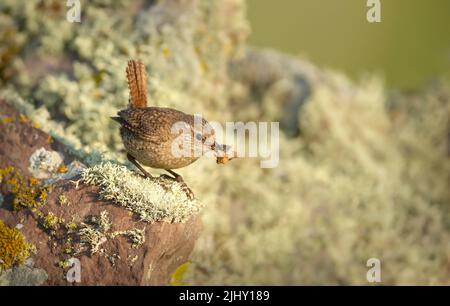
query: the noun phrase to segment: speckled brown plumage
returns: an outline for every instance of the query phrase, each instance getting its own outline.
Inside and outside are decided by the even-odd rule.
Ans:
[[[143,108],[147,107],[147,76],[144,64],[140,61],[132,61],[134,60],[128,62],[128,65],[126,69],[126,73],[130,95],[130,102],[129,106],[137,108]]]
[[[189,136],[193,141],[195,137],[193,124],[194,120],[193,116],[181,112],[174,109],[157,107],[149,107],[145,108],[130,108],[123,110],[118,113],[121,125],[120,132],[125,148],[129,154],[142,164],[154,168],[167,169],[176,169],[184,167],[197,160],[200,156],[194,156],[194,151],[195,145],[190,143],[189,140],[184,142],[184,145],[192,147],[191,156],[184,156],[180,157],[172,155],[172,147],[180,134],[172,134],[172,128],[176,123],[181,124],[185,124],[186,129],[191,129],[191,133]],[[195,133],[202,133],[200,131]]]
[[[164,169],[173,175],[176,180],[183,182],[182,177],[171,170],[184,167],[196,161],[200,156],[197,152],[207,149],[214,150],[216,146],[214,131],[207,121],[203,119],[199,125],[194,125],[194,116],[171,108],[153,107],[147,107],[146,77],[144,65],[139,61],[133,60],[129,62],[126,70],[130,93],[130,100],[127,108],[118,112],[118,117],[111,117],[121,125],[120,132],[127,154],[128,159],[136,165],[148,178],[152,176],[142,168],[140,164],[154,168]],[[173,148],[186,149],[190,156],[178,156],[173,152]],[[176,123],[179,129],[173,129]]]

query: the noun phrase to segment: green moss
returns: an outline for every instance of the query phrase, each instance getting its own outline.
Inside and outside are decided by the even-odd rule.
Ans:
[[[23,234],[19,230],[6,226],[0,219],[0,272],[4,270],[8,269],[14,266],[23,264],[28,257],[32,254],[36,252],[35,246],[27,242]]]

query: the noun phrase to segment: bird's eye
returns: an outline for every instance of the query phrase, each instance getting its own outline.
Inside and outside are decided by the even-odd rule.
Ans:
[[[202,139],[202,135],[199,133],[198,132],[195,136],[197,140],[201,141]]]

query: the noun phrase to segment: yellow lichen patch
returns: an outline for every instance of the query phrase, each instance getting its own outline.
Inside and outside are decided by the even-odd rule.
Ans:
[[[2,182],[4,178],[8,176],[8,174],[9,174],[15,169],[11,166],[7,166],[9,167],[1,168],[0,171],[0,183]]]
[[[29,178],[29,186],[35,186],[39,185],[39,180],[35,178]]]
[[[19,265],[24,263],[27,258],[33,253],[35,253],[36,249],[34,245],[27,242],[23,234],[17,229],[8,227],[0,219],[0,271],[8,269],[15,265]]]
[[[171,52],[169,48],[165,47],[162,49],[162,52],[165,58],[169,58],[171,54]]]
[[[55,229],[55,227],[59,224],[61,220],[56,215],[51,212],[48,213],[48,214],[44,216],[41,220],[41,225],[46,229]]]
[[[190,263],[191,262],[186,262],[178,267],[174,273],[172,274],[170,284],[173,286],[181,286],[183,283],[183,278],[189,267]]]
[[[32,124],[32,128],[33,127],[37,129],[40,129],[41,127],[41,126],[38,122],[34,122],[33,120]]]
[[[19,116],[19,122],[21,123],[25,123],[29,122],[29,120],[25,115],[21,114]]]
[[[63,164],[57,168],[56,171],[58,173],[66,173],[68,170],[68,168]]]
[[[26,208],[35,209],[41,206],[46,202],[47,196],[47,192],[46,188],[35,186],[30,186],[18,184],[15,188],[13,192],[15,195],[13,202],[13,209],[18,210],[21,208]]]
[[[11,192],[14,194],[13,205],[13,210],[18,210],[21,208],[26,208],[35,209],[41,206],[46,202],[47,196],[48,188],[40,186],[40,182],[35,178],[24,178],[19,172],[15,171],[13,167],[10,166],[5,168],[0,169],[0,182],[2,182],[6,179],[6,184]]]
[[[67,268],[67,266],[68,268],[70,264],[68,260],[62,260],[58,262],[58,267],[62,268],[63,269]]]
[[[70,223],[66,223],[65,226],[68,231],[69,232],[73,232],[77,230],[78,226],[75,222],[68,222]]]
[[[7,124],[12,122],[16,119],[13,117],[7,117],[3,118],[1,122],[4,124]]]
[[[58,200],[59,205],[63,206],[64,205],[69,205],[69,202],[67,198],[64,194],[60,194],[62,195],[59,195]]]

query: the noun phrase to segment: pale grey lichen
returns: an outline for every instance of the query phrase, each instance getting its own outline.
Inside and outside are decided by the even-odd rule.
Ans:
[[[97,253],[99,253],[111,259],[107,251],[100,247],[109,240],[116,238],[118,236],[124,236],[128,238],[131,244],[132,248],[139,248],[145,241],[145,229],[139,229],[135,228],[126,230],[119,230],[112,232],[111,230],[112,224],[106,210],[104,210],[97,216],[91,216],[87,223],[81,223],[81,226],[78,232],[78,236],[80,237],[81,246],[81,250],[87,250],[90,252],[91,256]]]
[[[139,229],[134,229],[122,231],[118,231],[114,232],[109,237],[114,238],[119,235],[126,236],[132,244],[132,248],[137,248],[142,245],[145,241],[145,229]]]
[[[163,185],[159,181],[148,178],[143,178],[125,167],[117,164],[107,162],[83,170],[81,174],[83,181],[87,184],[100,186],[100,194],[104,199],[111,200],[115,203],[131,211],[139,216],[141,220],[152,223],[157,221],[174,222],[184,222],[193,215],[198,213],[202,205],[197,199],[192,200],[188,197],[180,184],[176,182],[171,182]]]
[[[60,173],[58,171],[50,173],[52,174],[50,178],[49,178],[44,181],[46,185],[50,185],[55,183],[60,180],[70,180],[75,177],[80,175],[80,174],[82,170],[83,169],[87,167],[82,163],[77,160],[73,160],[66,168],[66,172]]]
[[[50,150],[46,150],[46,149],[42,147],[33,152],[29,159],[29,170],[35,178],[42,179],[49,178],[57,169],[63,162],[63,157],[61,153],[54,151]]]
[[[102,233],[96,229],[92,227],[87,226],[79,230],[80,240],[81,242],[84,247],[88,249],[91,255],[95,254],[100,250],[100,246],[107,241],[107,237]]]
[[[92,216],[89,222],[81,224],[81,228],[78,233],[81,243],[83,247],[88,249],[91,255],[93,255],[98,252],[103,250],[100,250],[101,245],[108,241],[107,233],[111,226],[107,211],[102,211],[99,216]]]
[[[25,265],[21,265],[23,266],[14,267],[5,271],[0,274],[0,286],[38,286],[43,284],[48,278],[47,272],[43,269],[38,268],[34,268],[31,266]]]
[[[108,212],[105,210],[101,212],[99,216],[93,216],[91,219],[91,223],[95,225],[97,230],[103,233],[104,233],[108,232],[111,227],[112,224],[108,216]]]

